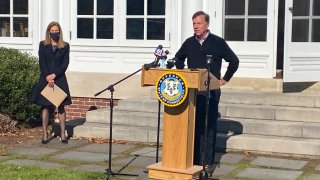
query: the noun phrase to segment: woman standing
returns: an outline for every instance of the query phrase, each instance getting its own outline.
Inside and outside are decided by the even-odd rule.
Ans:
[[[72,103],[66,76],[65,73],[67,69],[69,62],[69,56],[70,48],[68,43],[63,41],[62,29],[58,22],[51,22],[47,27],[45,40],[41,41],[39,45],[39,52],[40,78],[32,96],[31,101],[41,106],[42,116],[41,114],[42,121],[43,133],[42,144],[47,144],[49,140],[47,129],[49,117],[49,109],[54,105],[40,94],[47,84],[54,87],[56,85],[62,89],[67,95],[67,96],[58,108],[58,115],[60,126],[61,133],[60,136],[62,143],[68,143],[65,133],[65,129],[66,113],[64,106]]]

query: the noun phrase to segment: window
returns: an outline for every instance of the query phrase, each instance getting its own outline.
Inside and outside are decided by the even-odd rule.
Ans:
[[[75,12],[76,22],[74,22],[73,31],[74,32],[73,37],[76,37],[76,42],[87,42],[91,39],[99,39],[102,41],[94,41],[97,42],[104,42],[103,40],[113,40],[112,42],[120,44],[136,43],[134,41],[168,40],[168,29],[166,17],[166,0],[125,0],[121,1],[111,0],[78,0],[73,4],[77,7]]]
[[[126,11],[126,39],[131,39],[152,40],[165,40],[165,0],[127,0]]]
[[[293,0],[292,21],[292,42],[320,42],[320,0]]]
[[[229,41],[266,41],[267,37],[267,14],[268,0],[225,0],[224,9],[224,38]]]
[[[29,8],[28,4],[28,0],[0,0],[0,5],[1,3],[0,10],[0,37],[28,37],[29,35],[28,31],[29,25],[29,14],[28,10]]]
[[[114,29],[113,31],[114,21],[114,0],[78,0],[77,9],[77,38],[92,39],[113,39]]]

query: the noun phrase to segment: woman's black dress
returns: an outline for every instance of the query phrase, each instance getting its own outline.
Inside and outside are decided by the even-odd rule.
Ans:
[[[40,94],[47,84],[46,77],[52,73],[56,75],[55,81],[55,85],[59,86],[67,95],[66,99],[60,105],[68,105],[72,104],[69,88],[67,80],[65,73],[69,64],[69,57],[70,47],[68,43],[64,42],[65,44],[64,48],[53,50],[53,46],[50,44],[45,46],[43,42],[40,42],[39,47],[39,58],[40,72],[41,72],[39,80],[32,94],[31,101],[39,105],[46,106],[52,106],[54,105],[45,98],[45,97]]]

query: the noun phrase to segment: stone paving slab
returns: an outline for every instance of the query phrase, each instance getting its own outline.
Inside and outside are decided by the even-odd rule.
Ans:
[[[297,170],[301,170],[308,162],[309,161],[296,160],[292,160],[276,158],[264,157],[258,157],[249,164],[255,165],[268,167],[281,168]]]
[[[103,144],[89,144],[85,146],[78,149],[80,151],[92,152],[101,153],[109,153],[109,144],[107,143]],[[124,144],[112,144],[112,153],[115,154],[119,154],[124,152],[130,149],[135,147],[134,145]]]
[[[128,180],[126,179],[139,180],[148,180],[148,173],[146,173],[141,169],[136,168],[132,169],[133,168],[129,169],[126,169],[120,173],[130,174],[137,175],[139,176],[132,176],[134,177],[126,176],[121,176],[122,178]]]
[[[244,155],[236,154],[228,154],[230,153],[225,154],[221,153],[217,153],[215,156],[215,162],[226,163],[237,163],[244,159],[245,157]]]
[[[320,164],[316,166],[315,169],[316,171],[320,171]]]
[[[215,168],[213,173],[213,177],[218,176],[225,176],[229,174],[231,172],[237,168],[237,166],[227,165],[219,165],[221,166],[216,166],[216,168]]]
[[[135,156],[131,156],[133,157],[130,157],[122,159],[115,161],[111,161],[115,164],[124,166],[133,167],[138,167],[144,169],[149,165],[154,164],[156,163],[156,159],[151,157]]]
[[[303,177],[303,180],[319,180],[320,179],[320,175],[318,174],[310,174],[312,175],[307,175]]]
[[[19,146],[11,150],[10,151],[10,152],[15,153],[22,155],[35,156],[41,157],[47,155],[58,152],[59,151],[58,149],[54,149],[45,147],[35,147],[37,146],[27,147]]]
[[[8,164],[12,164],[20,166],[37,166],[45,169],[58,168],[64,168],[65,166],[61,164],[57,163],[48,162],[32,160],[24,159],[18,159],[14,160],[9,160],[2,163]]]
[[[105,153],[101,153],[83,152],[73,151],[70,151],[62,153],[55,155],[51,157],[55,159],[66,160],[84,161],[91,162],[103,162],[108,161],[108,155]],[[112,159],[114,157],[116,157],[116,155],[112,155]]]
[[[146,156],[151,157],[156,157],[156,148],[150,147],[147,147],[143,148],[137,151],[130,153],[132,155]],[[162,151],[163,150],[159,149],[159,157],[163,156],[162,155]]]
[[[76,140],[70,139],[68,140],[68,144],[61,143],[60,138],[56,138],[52,139],[48,144],[41,144],[41,142],[37,143],[40,145],[38,146],[52,148],[56,149],[60,149],[61,150],[83,145],[87,143],[87,141],[85,140]]]
[[[296,179],[303,173],[302,171],[284,170],[267,169],[257,168],[246,168],[236,175],[236,177],[241,178],[250,178],[257,179],[276,180],[292,180]]]

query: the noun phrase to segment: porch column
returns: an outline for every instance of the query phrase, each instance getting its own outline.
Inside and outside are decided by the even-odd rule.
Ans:
[[[183,43],[185,39],[193,35],[192,16],[196,11],[203,10],[203,1],[195,0],[187,0],[189,1],[183,0],[185,1],[182,1],[182,17],[181,23],[182,21],[181,35],[181,39]]]
[[[40,8],[40,15],[39,19],[40,23],[40,40],[46,39],[45,38],[45,32],[48,24],[53,21],[59,21],[60,7],[59,9],[60,1],[61,0],[41,0],[40,3],[41,3]]]

